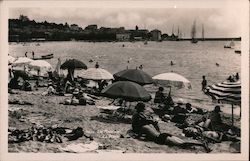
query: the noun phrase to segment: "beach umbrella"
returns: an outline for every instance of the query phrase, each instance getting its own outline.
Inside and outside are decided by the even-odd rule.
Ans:
[[[175,73],[174,73],[170,72],[172,73],[165,73],[159,74],[153,77],[153,79],[155,82],[155,83],[166,86],[175,87],[180,89],[181,88],[191,89],[191,85],[190,81],[183,76],[179,74]]]
[[[114,74],[114,78],[117,80],[122,81],[127,80],[125,81],[130,81],[135,82],[141,85],[150,84],[154,83],[153,82],[153,80],[151,76],[145,72],[139,69],[128,69],[124,70]]]
[[[17,58],[11,57],[13,56],[8,55],[8,64],[12,64],[16,59]]]
[[[66,60],[61,66],[61,69],[87,69],[87,67],[82,61],[74,59],[68,59],[70,60]]]
[[[74,81],[74,70],[77,69],[87,69],[87,67],[82,61],[74,59],[68,59],[70,60],[66,60],[61,66],[61,69],[68,69],[68,73],[72,81],[73,79]]]
[[[51,63],[50,65],[47,61],[43,60],[36,60],[34,61],[33,61],[27,66],[31,67],[29,68],[34,70],[37,71],[37,75],[40,76],[44,76],[48,75],[48,72],[52,71],[52,68]],[[35,73],[34,75],[36,75]]]
[[[136,83],[128,81],[118,81],[108,86],[104,89],[102,91],[103,96],[104,96],[116,99],[117,98],[122,98],[126,100],[127,101],[148,101],[151,99],[151,95],[140,85]]]
[[[26,57],[20,57],[16,59],[12,64],[14,66],[20,66],[27,65],[34,60],[31,59]]]
[[[234,114],[234,105],[240,105],[241,103],[241,84],[238,80],[238,82],[225,82],[214,84],[210,86],[206,87],[205,92],[205,94],[211,96],[213,100],[217,100],[219,104],[220,103],[228,103],[232,105],[232,126],[234,122],[233,112]]]
[[[89,68],[86,70],[77,72],[77,76],[81,77],[85,79],[94,80],[109,80],[114,79],[112,74],[107,71],[107,70],[100,68]]]
[[[13,73],[14,77],[18,77],[16,78],[20,77],[24,79],[24,80],[29,79],[29,75],[26,71],[20,70],[13,70]]]

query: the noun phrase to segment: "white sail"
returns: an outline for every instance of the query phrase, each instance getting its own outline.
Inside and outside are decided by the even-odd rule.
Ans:
[[[236,46],[235,45],[234,41],[232,40],[229,45],[232,47]]]

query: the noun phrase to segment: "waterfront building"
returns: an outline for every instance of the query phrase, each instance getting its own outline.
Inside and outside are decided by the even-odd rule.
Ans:
[[[72,24],[71,26],[70,24],[70,30],[74,31],[78,31],[82,29],[76,24]]]
[[[130,40],[130,33],[117,33],[116,36],[116,40],[121,41],[126,41]]]
[[[151,40],[156,41],[160,41],[161,39],[161,31],[156,29],[154,30],[153,30],[149,33],[151,33]]]
[[[97,29],[97,25],[95,24],[91,25],[88,25],[87,28],[86,26],[84,30],[91,31],[96,31]]]

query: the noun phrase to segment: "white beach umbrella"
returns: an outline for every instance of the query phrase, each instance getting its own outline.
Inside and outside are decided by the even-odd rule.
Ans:
[[[77,71],[77,76],[87,79],[92,80],[109,80],[114,79],[112,74],[107,71],[107,70],[100,68],[88,68],[87,70],[81,71]]]
[[[31,72],[30,70],[31,74],[35,75],[44,76],[48,76],[48,72],[52,71],[52,68],[51,63],[50,65],[47,61],[43,60],[36,60],[34,61],[33,61],[28,65],[31,70]]]
[[[21,70],[28,71],[27,67],[30,62],[35,61],[31,59],[26,57],[20,57],[18,58],[12,63],[13,69],[14,70]]]
[[[179,88],[184,88],[191,89],[191,85],[190,81],[181,75],[180,75],[176,73],[163,73],[158,75],[157,75],[153,77],[153,80],[158,84],[165,86],[169,86]]]
[[[19,66],[26,65],[33,61],[35,61],[31,59],[26,57],[20,57],[18,58],[13,62],[13,66]]]
[[[241,103],[241,84],[238,80],[238,82],[225,82],[214,84],[210,86],[207,87],[205,91],[205,94],[211,96],[213,100],[217,100],[219,104],[220,103],[227,103],[232,105],[232,124],[233,126],[233,121],[234,105],[240,105]]]
[[[12,64],[16,59],[17,58],[11,57],[13,56],[8,55],[8,64]]]

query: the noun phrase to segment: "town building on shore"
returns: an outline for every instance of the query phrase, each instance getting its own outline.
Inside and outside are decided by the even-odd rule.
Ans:
[[[161,31],[156,29],[154,30],[153,30],[149,33],[151,33],[151,40],[154,41],[160,41],[161,39]]]
[[[129,41],[130,39],[130,35],[132,34],[128,33],[117,33],[116,36],[116,40],[119,41]]]
[[[70,24],[70,30],[75,31],[79,31],[83,29],[76,24],[72,24],[71,26]]]

